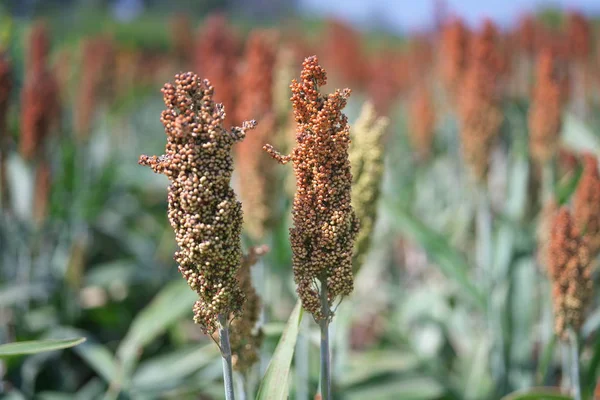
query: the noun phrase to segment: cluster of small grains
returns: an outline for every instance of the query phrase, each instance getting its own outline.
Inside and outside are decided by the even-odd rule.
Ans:
[[[435,112],[431,97],[425,84],[419,84],[412,96],[409,110],[410,122],[409,138],[413,148],[420,160],[425,160],[430,157],[432,150],[435,131]]]
[[[265,150],[281,163],[293,162],[297,188],[294,200],[292,213],[294,226],[290,230],[290,237],[293,254],[293,269],[298,293],[304,307],[318,321],[332,318],[331,314],[324,315],[320,299],[320,290],[327,291],[329,306],[339,297],[350,294],[353,288],[352,261],[354,242],[360,225],[351,205],[351,192],[352,178],[348,153],[350,134],[347,118],[342,112],[350,93],[350,89],[338,90],[326,96],[320,94],[319,87],[326,83],[326,74],[315,55],[304,60],[300,81],[293,80],[291,85],[294,116],[297,124],[296,137],[296,146],[290,155],[285,156],[276,152],[271,145],[266,145]]]
[[[374,104],[377,113],[387,115],[404,88],[410,72],[409,64],[405,55],[389,50],[385,50],[376,55],[369,57],[368,74],[368,80],[366,83],[366,87],[370,101]]]
[[[468,57],[469,32],[461,20],[454,20],[443,28],[441,39],[440,66],[440,73],[447,91],[452,96],[456,93],[462,81],[467,67]]]
[[[263,339],[262,331],[257,325],[261,309],[260,299],[252,284],[251,273],[251,267],[257,263],[259,257],[265,254],[269,249],[265,246],[251,248],[248,253],[242,259],[241,266],[238,272],[238,279],[240,287],[245,297],[245,301],[240,316],[232,321],[230,333],[230,341],[232,353],[233,368],[238,371],[244,373],[250,369],[259,359],[258,355]]]
[[[241,46],[237,37],[225,19],[222,15],[212,15],[204,21],[196,39],[196,48],[194,62],[196,71],[211,81],[219,90],[215,97],[215,101],[221,103],[229,110],[235,110],[236,90],[236,83],[232,78],[236,73],[236,67]],[[234,114],[226,115],[225,126],[231,126],[234,122]]]
[[[177,14],[169,19],[170,37],[174,56],[180,66],[185,67],[191,66],[193,53],[189,51],[194,45],[194,32],[191,25],[189,17],[185,14]]]
[[[6,171],[6,161],[9,136],[7,130],[7,116],[10,96],[13,88],[13,81],[12,66],[7,56],[0,49],[0,203],[2,207],[6,207],[9,198],[8,181]]]
[[[588,21],[582,14],[574,12],[569,14],[567,21],[567,28],[566,26],[568,45],[571,56],[576,60],[585,60],[591,54],[592,46],[592,30]]]
[[[53,73],[47,64],[49,48],[49,38],[44,24],[36,24],[29,36],[29,46],[30,52],[26,67],[25,79],[21,94],[21,126],[20,149],[22,156],[26,159],[32,159],[42,151],[44,142],[58,118],[60,109],[58,84]]]
[[[569,210],[564,207],[557,212],[552,225],[548,250],[547,263],[548,270],[552,283],[552,291],[555,320],[555,330],[560,339],[567,340],[569,327],[577,331],[583,322],[585,309],[589,302],[592,288],[590,251],[587,243],[581,235]]]
[[[327,23],[322,53],[324,56],[324,64],[337,71],[335,77],[344,82],[350,82],[356,85],[361,85],[365,77],[366,68],[365,61],[366,57],[363,54],[360,34],[349,25],[338,20],[329,20]]]
[[[543,165],[552,159],[556,154],[558,148],[559,136],[561,126],[562,98],[562,93],[554,53],[550,50],[546,48],[539,56],[537,61],[536,76],[536,82],[533,90],[532,99],[532,103],[529,111],[528,120],[530,136],[530,152],[533,158],[539,165]]]
[[[9,100],[13,87],[13,81],[12,66],[7,56],[0,50],[0,147],[2,146],[1,143],[6,137],[6,119],[8,110]]]
[[[194,319],[207,334],[215,330],[219,315],[239,315],[244,297],[236,279],[241,260],[241,244],[242,214],[241,205],[230,186],[233,164],[231,153],[233,144],[244,139],[247,130],[254,127],[254,121],[245,123],[242,128],[233,128],[230,132],[223,128],[225,113],[221,104],[216,104],[213,99],[213,88],[208,80],[200,80],[197,75],[190,72],[175,76],[175,84],[166,84],[162,90],[166,107],[161,117],[167,137],[166,154],[159,157],[140,156],[140,164],[150,166],[155,172],[165,174],[170,180],[168,195],[168,217],[176,235],[176,240],[180,249],[175,255],[180,271],[192,289],[198,293],[199,299],[194,306]]]
[[[459,105],[460,134],[463,155],[466,165],[470,168],[472,175],[477,182],[483,182],[487,175],[491,153],[498,134],[503,117],[499,104],[498,87],[498,76],[500,72],[500,65],[496,47],[496,30],[488,21],[480,33],[474,36],[471,42],[468,67],[465,73],[460,92]]]
[[[83,42],[82,53],[82,66],[76,107],[75,130],[78,140],[84,140],[88,137],[96,110],[101,100],[112,95],[110,88],[113,78],[115,63],[115,54],[112,42],[109,38],[103,37],[88,39]]]
[[[584,169],[576,190],[573,197],[573,216],[577,227],[583,235],[589,246],[592,259],[596,256],[600,250],[600,174],[598,171],[598,162],[596,156],[589,154],[584,154]]]
[[[250,237],[256,242],[261,241],[264,237],[272,221],[273,212],[277,191],[277,171],[272,166],[268,155],[262,151],[262,146],[266,143],[272,141],[276,135],[276,122],[273,110],[273,93],[272,89],[276,50],[275,39],[271,33],[258,31],[252,34],[249,38],[246,47],[245,61],[238,85],[238,98],[236,109],[237,120],[243,120],[253,116],[260,122],[257,128],[237,147],[236,156],[236,163],[239,167],[239,187],[245,215],[245,228]]]
[[[374,106],[368,102],[363,105],[359,118],[352,127],[352,140],[349,151],[349,156],[352,174],[352,205],[356,213],[360,225],[353,256],[353,266],[355,274],[362,265],[371,243],[371,239],[377,216],[377,203],[379,199],[381,181],[384,169],[384,150],[383,137],[390,120],[384,117],[377,117]]]

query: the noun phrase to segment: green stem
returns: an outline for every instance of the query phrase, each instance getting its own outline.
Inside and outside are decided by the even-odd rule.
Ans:
[[[222,357],[225,394],[226,400],[235,400],[232,367],[232,357],[229,336],[229,327],[227,315],[219,314],[218,318],[219,324],[219,332],[221,353]]]
[[[569,328],[568,331],[570,348],[571,352],[571,385],[573,389],[574,400],[582,400],[581,393],[580,377],[579,362],[579,357],[578,340],[576,332],[571,328]]]
[[[321,282],[321,291],[320,295],[321,299],[321,304],[323,316],[319,323],[321,335],[320,352],[320,367],[321,365],[320,376],[321,398],[323,400],[331,400],[330,362],[329,343],[329,325],[330,315],[327,282],[325,277]]]

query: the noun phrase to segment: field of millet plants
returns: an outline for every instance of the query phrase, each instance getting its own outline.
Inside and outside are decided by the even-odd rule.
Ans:
[[[190,14],[146,15],[121,23],[106,15],[80,20],[55,15],[25,20],[0,12],[0,396],[7,399],[72,400],[100,399],[419,400],[579,400],[600,398],[600,299],[597,268],[600,249],[600,29],[589,15],[569,11],[527,15],[502,28],[489,19],[470,26],[457,17],[443,19],[434,30],[402,36],[360,30],[343,21],[286,19],[262,26],[219,12],[196,18]]]

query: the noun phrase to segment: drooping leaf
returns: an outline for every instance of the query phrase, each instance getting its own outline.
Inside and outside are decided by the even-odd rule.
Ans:
[[[258,400],[286,400],[289,396],[288,389],[289,375],[299,329],[300,323],[302,319],[303,311],[299,300],[291,314],[287,324],[263,378],[256,398]]]
[[[11,343],[0,345],[0,357],[23,355],[34,354],[64,349],[72,347],[82,343],[87,339],[84,338],[76,338],[72,339],[27,341]]]

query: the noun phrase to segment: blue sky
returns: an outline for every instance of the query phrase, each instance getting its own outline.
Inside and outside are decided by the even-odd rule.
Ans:
[[[384,24],[393,29],[413,31],[426,28],[432,24],[435,4],[434,0],[298,0],[304,11],[320,15],[336,16],[358,24]],[[600,14],[600,0],[555,0],[551,1],[535,0],[446,0],[446,7],[450,15],[459,15],[470,24],[476,24],[486,17],[491,18],[501,25],[505,25],[517,20],[519,16],[526,12],[535,10],[547,4],[569,10],[575,9],[585,12]]]

